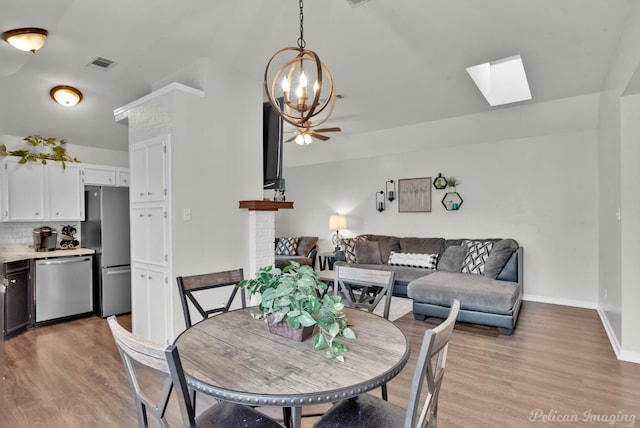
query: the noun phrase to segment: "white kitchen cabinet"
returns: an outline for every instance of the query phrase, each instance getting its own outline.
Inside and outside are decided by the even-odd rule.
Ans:
[[[129,169],[127,168],[117,168],[117,185],[120,187],[129,187]]]
[[[168,270],[161,268],[151,268],[144,265],[133,263],[132,268],[132,329],[134,334],[145,337],[153,342],[165,345],[169,343],[170,337],[166,334],[169,330],[171,312],[167,311],[170,289]]]
[[[145,263],[160,266],[165,266],[168,260],[167,235],[167,219],[166,211],[164,206],[137,206],[133,205],[131,212],[131,233],[132,237],[131,250],[132,248],[131,257],[134,262]]]
[[[116,167],[105,165],[98,165],[84,164],[81,166],[85,185],[108,186],[129,187],[129,169],[124,167]]]
[[[2,177],[2,220],[7,222],[14,221],[37,221],[45,219],[44,194],[44,186],[45,166],[40,163],[33,163],[19,164],[19,158],[12,158],[8,157],[3,160]]]
[[[84,212],[83,191],[80,168],[77,164],[66,163],[66,169],[58,162],[49,162],[46,166],[39,163],[33,163],[19,164],[19,158],[9,158],[2,159],[2,221],[13,222],[42,221],[50,220],[63,221],[80,221],[84,219]]]
[[[114,186],[117,184],[116,177],[116,171],[115,167],[106,166],[98,165],[86,165],[83,167],[84,173],[84,185],[91,185]]]
[[[59,164],[47,165],[46,172],[47,179],[46,184],[48,190],[45,194],[45,205],[48,205],[49,219],[62,221],[73,220],[84,220],[84,194],[81,176],[81,170],[79,165],[75,164],[66,163],[66,169]]]
[[[130,149],[130,170],[131,186],[130,196],[132,203],[139,202],[153,202],[164,201],[166,198],[166,186],[167,166],[166,155],[167,145],[164,139],[160,138],[153,139],[132,145]]]
[[[172,339],[171,296],[168,279],[170,275],[170,248],[171,224],[167,182],[168,166],[166,155],[169,145],[169,136],[163,136],[131,145],[130,150],[131,251],[132,263],[132,322],[133,332],[156,342],[165,344]]]

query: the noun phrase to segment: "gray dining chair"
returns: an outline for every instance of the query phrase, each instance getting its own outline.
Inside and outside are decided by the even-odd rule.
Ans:
[[[340,293],[343,297],[345,306],[364,309],[372,313],[386,295],[383,317],[387,319],[389,318],[391,299],[393,292],[395,272],[351,267],[341,265],[337,265],[335,269],[334,294]]]
[[[178,350],[174,345],[164,347],[133,334],[122,327],[114,316],[108,317],[108,323],[123,362],[133,395],[139,427],[148,427],[148,413],[156,418],[162,427],[169,427],[165,415],[171,392],[175,391],[183,422],[184,427],[263,427],[283,428],[281,424],[265,415],[247,406],[221,401],[208,408],[196,417],[194,407],[189,397],[187,384]],[[145,369],[149,369],[163,380],[162,391],[157,391],[148,380],[150,371]],[[159,395],[158,399],[151,398]]]
[[[438,398],[443,379],[448,346],[460,308],[460,302],[456,299],[451,306],[448,317],[438,326],[425,332],[416,367],[409,395],[408,405],[406,409],[366,393],[336,404],[323,415],[312,427],[316,428],[363,427],[406,428],[429,427],[437,427]],[[425,386],[426,398],[421,408],[418,406]]]
[[[383,312],[383,317],[389,320],[390,305],[393,292],[395,272],[351,267],[340,265],[335,266],[334,294],[338,293],[343,296],[345,306],[356,308],[364,309],[369,312],[373,312],[385,296],[385,304]],[[385,383],[381,388],[382,399],[386,401],[388,398],[387,386]]]
[[[191,327],[192,321],[188,301],[190,301],[197,310],[203,319],[205,319],[213,315],[229,311],[238,291],[236,284],[244,279],[243,272],[243,268],[239,269],[187,276],[179,276],[176,278],[185,321],[186,328]],[[216,305],[207,309],[203,308],[204,302],[208,300],[204,298],[206,290],[218,289],[229,288],[229,294],[226,302],[222,305]],[[240,289],[241,301],[242,308],[246,308],[246,298],[244,289]]]

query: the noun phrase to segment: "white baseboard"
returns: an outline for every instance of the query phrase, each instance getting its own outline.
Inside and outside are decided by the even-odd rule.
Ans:
[[[608,337],[618,360],[630,362],[640,364],[640,352],[624,350],[621,346],[616,336],[613,331],[605,312],[599,308],[597,310]]]
[[[560,305],[593,309],[597,309],[597,304],[596,302],[576,300],[550,297],[533,295],[527,294],[523,294],[523,300],[544,303]]]

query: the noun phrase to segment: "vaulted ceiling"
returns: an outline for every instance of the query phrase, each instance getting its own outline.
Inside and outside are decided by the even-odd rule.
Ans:
[[[599,92],[625,23],[631,0],[368,0],[353,8],[347,0],[307,0],[304,9],[304,24],[307,47],[317,52],[332,72],[338,93],[345,97],[337,102],[331,126],[340,126],[346,135],[491,110],[464,69],[469,66],[518,54],[522,55],[533,98],[525,104]],[[71,143],[126,151],[127,127],[114,121],[113,110],[147,94],[160,81],[202,59],[210,59],[236,70],[259,70],[259,79],[270,56],[284,46],[295,46],[298,35],[298,2],[294,0],[134,0],[55,0],[0,0],[0,32],[19,27],[42,27],[50,32],[45,46],[35,54],[20,51],[0,42],[0,134],[22,136],[36,133],[65,139]],[[48,97],[49,89],[59,84],[76,86],[84,93],[84,101],[72,109],[59,106]],[[115,65],[105,71],[87,66],[96,56],[115,61]]]

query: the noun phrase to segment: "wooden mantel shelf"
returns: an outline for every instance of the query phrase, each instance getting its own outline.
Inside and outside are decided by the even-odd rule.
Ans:
[[[239,209],[247,209],[251,211],[276,211],[280,209],[293,209],[293,202],[286,202],[288,201],[280,202],[276,201],[254,200],[247,200],[243,201],[239,201]]]

